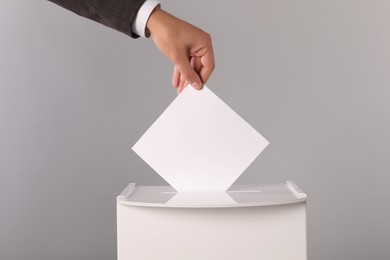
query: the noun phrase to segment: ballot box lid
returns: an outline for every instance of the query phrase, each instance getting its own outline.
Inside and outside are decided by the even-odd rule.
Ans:
[[[287,181],[284,183],[275,184],[249,185],[233,185],[225,192],[177,192],[170,186],[139,186],[134,183],[130,183],[121,193],[117,198],[117,203],[121,205],[152,207],[183,208],[217,208],[240,207],[267,206],[288,204],[306,202],[307,195],[291,181]]]

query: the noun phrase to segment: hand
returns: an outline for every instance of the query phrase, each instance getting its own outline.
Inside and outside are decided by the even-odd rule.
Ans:
[[[189,82],[195,89],[201,90],[202,86],[209,78],[215,66],[211,38],[209,34],[190,24],[173,16],[157,7],[151,15],[147,23],[147,27],[156,46],[162,53],[174,63],[174,69],[172,81],[172,85],[177,88],[177,93],[180,94]]]

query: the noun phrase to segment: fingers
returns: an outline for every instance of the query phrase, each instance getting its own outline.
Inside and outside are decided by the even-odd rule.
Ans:
[[[174,68],[174,70],[172,79],[172,83],[173,87],[177,88],[178,86],[179,88],[180,77],[181,75],[176,65]]]
[[[184,87],[180,86],[177,88],[177,94],[179,95],[184,89]]]
[[[173,59],[173,61],[178,70],[181,75],[180,79],[181,78],[183,78],[183,82],[181,79],[179,85],[184,85],[185,81],[189,82],[194,88],[198,89],[198,90],[202,88],[202,83],[200,78],[191,65],[187,54],[184,52],[182,52],[177,54],[178,56]]]
[[[192,68],[200,77],[202,83],[206,83],[206,82],[210,76],[214,68],[214,62],[212,52],[211,55],[207,55],[210,57],[191,57],[190,61],[189,61]],[[172,83],[173,87],[178,88],[177,91],[179,95],[185,88],[189,83],[185,78],[184,76],[179,70],[177,66],[176,67],[175,65],[172,79]]]
[[[187,82],[179,71],[177,67],[175,65],[173,74],[172,83],[173,87],[177,88],[177,93],[180,94],[185,88],[188,84],[188,82]]]
[[[198,75],[199,75],[199,73],[202,67],[201,61],[200,57],[193,56],[192,58],[191,56],[191,60],[190,63],[193,68]]]
[[[214,57],[213,50],[211,49],[203,55],[200,59],[201,64],[201,68],[199,72],[198,72],[201,79],[203,83],[206,83],[209,78],[215,67]]]
[[[215,68],[214,55],[211,42],[211,38],[209,35],[206,39],[206,43],[204,43],[204,47],[200,47],[200,48],[193,52],[193,60],[195,60],[195,65],[194,67],[196,71],[200,77],[203,83],[206,83],[214,69]]]
[[[184,51],[177,52],[172,56],[172,60],[175,65],[172,81],[172,85],[178,88],[176,92],[181,93],[188,84],[189,83],[196,89],[200,90],[205,82],[206,83],[215,68],[214,55],[211,43],[211,38],[207,38],[210,39],[209,44],[205,44],[206,47],[199,47],[196,51],[192,52]]]
[[[180,79],[179,87],[183,88],[187,85],[185,84],[188,84],[186,80],[185,80],[183,76],[181,76]]]
[[[185,80],[184,77],[179,71],[177,67],[175,65],[172,79],[172,83],[173,87],[177,88],[178,95],[179,94],[180,94],[188,84],[188,81]]]

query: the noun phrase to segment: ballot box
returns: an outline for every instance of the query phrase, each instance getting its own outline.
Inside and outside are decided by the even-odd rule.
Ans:
[[[306,195],[291,180],[284,183],[265,185],[233,185],[225,192],[176,192],[171,186],[139,186],[131,182],[117,198],[117,238],[118,260],[267,260],[307,260],[306,223]]]

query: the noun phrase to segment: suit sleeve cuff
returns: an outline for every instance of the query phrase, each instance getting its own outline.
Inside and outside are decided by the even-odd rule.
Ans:
[[[144,38],[149,38],[150,34],[146,27],[147,22],[153,10],[160,4],[158,1],[154,0],[146,0],[139,10],[137,14],[134,23],[133,21],[132,29],[134,33]]]

